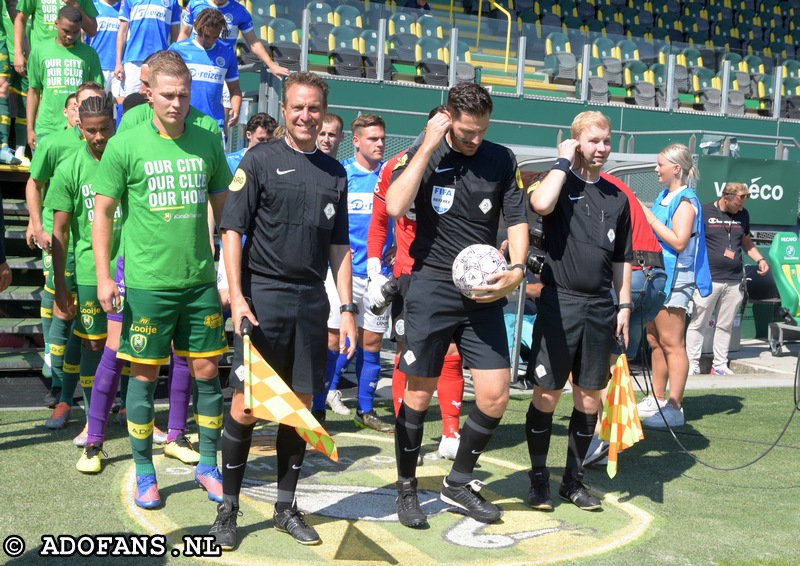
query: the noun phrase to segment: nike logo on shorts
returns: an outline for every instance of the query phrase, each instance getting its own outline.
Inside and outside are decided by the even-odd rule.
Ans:
[[[454,169],[453,167],[447,168],[443,168],[437,167],[435,170],[436,173],[442,173],[448,171],[450,171]]]
[[[231,464],[230,463],[226,464],[226,468],[231,470],[235,469],[244,465],[244,463],[241,463],[237,465],[233,466],[229,465]]]
[[[582,199],[586,195],[582,195],[574,197],[570,195],[568,195],[570,200],[575,201]]]
[[[582,437],[592,437],[593,435],[592,433],[586,434],[581,433],[576,431],[576,435]]]
[[[295,169],[285,170],[283,171],[279,169],[276,169],[276,173],[279,175],[284,175],[295,171]]]
[[[470,452],[475,455],[479,455],[484,451],[479,451],[473,450]]]
[[[404,447],[404,451],[407,452],[415,452],[419,450],[420,450],[421,446],[417,446],[419,447],[411,448]]]
[[[292,469],[296,470],[300,470],[302,466],[292,465]]]
[[[547,429],[537,430],[532,428],[531,431],[531,433],[536,434],[542,434],[547,432],[549,430]]]

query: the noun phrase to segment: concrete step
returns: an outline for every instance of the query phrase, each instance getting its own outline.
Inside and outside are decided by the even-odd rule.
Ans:
[[[31,286],[15,285],[17,286],[12,286],[0,293],[0,300],[29,301],[41,301],[42,286]]]
[[[42,331],[41,319],[37,318],[0,318],[0,333],[19,334],[32,334],[41,333]]]
[[[5,214],[9,214],[28,215],[28,210],[27,205],[24,199],[7,199],[3,198],[3,210]]]
[[[7,256],[7,262],[10,268],[24,270],[28,269],[41,270],[43,269],[43,264],[42,259],[29,256],[24,257],[16,256]]]
[[[44,364],[44,356],[43,349],[39,348],[13,349],[2,348],[0,351],[0,371],[15,370],[27,371],[40,370]]]
[[[8,225],[8,223],[5,227],[5,232],[4,234],[6,239],[25,240],[26,234],[27,226],[23,225]]]

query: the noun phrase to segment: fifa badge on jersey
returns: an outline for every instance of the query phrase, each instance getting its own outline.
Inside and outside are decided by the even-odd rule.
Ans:
[[[142,352],[146,348],[147,342],[147,337],[141,334],[133,334],[130,339],[131,346],[137,354]]]
[[[225,59],[221,56],[220,56],[216,58],[216,62],[217,66],[222,67],[225,65]]]
[[[446,213],[451,207],[454,201],[455,187],[434,186],[431,198],[431,203],[434,210],[440,215]]]

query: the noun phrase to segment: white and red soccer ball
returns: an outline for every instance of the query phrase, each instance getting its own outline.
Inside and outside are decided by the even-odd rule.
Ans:
[[[507,270],[507,263],[501,252],[492,246],[484,244],[473,244],[460,252],[453,263],[452,272],[453,281],[461,293],[468,297],[472,297],[472,288],[487,284],[486,278],[490,275]]]

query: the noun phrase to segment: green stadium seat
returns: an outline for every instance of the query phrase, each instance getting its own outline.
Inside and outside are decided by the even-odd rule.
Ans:
[[[433,15],[426,14],[417,19],[417,29],[421,38],[434,38],[443,39],[443,27],[440,21]]]
[[[754,92],[755,97],[759,102],[759,113],[763,114],[767,114],[771,113],[774,93],[774,77],[771,75],[760,75],[756,81]]]
[[[701,52],[697,49],[693,47],[687,47],[682,50],[683,59],[684,63],[688,70],[692,71],[691,70],[697,67],[704,67]]]
[[[272,58],[275,62],[291,71],[300,71],[301,67],[300,59],[301,53],[301,48],[299,44],[290,42],[283,42],[279,41],[269,45]]]
[[[401,34],[408,34],[415,35],[418,39],[420,36],[418,32],[415,19],[411,13],[397,12],[390,17],[388,23],[388,35],[393,36]]]
[[[783,76],[786,77],[796,78],[800,78],[800,61],[792,59],[788,59],[783,62]]]
[[[640,59],[638,43],[630,40],[624,39],[617,42],[616,46],[618,56],[623,63]]]
[[[331,31],[328,38],[328,50],[331,52],[338,50],[347,49],[359,50],[358,31],[357,29],[346,25],[342,25],[338,26],[335,26]]]
[[[545,51],[546,55],[561,53],[570,53],[572,52],[569,40],[565,34],[558,32],[551,32],[546,37]]]
[[[656,105],[656,98],[655,85],[652,76],[652,72],[648,70],[646,64],[637,60],[631,60],[625,63],[623,85],[626,89],[626,97],[637,105],[655,107]]]
[[[656,99],[658,107],[666,107],[667,91],[667,74],[666,65],[659,63],[655,63],[648,69],[652,72],[652,76],[656,89]],[[678,89],[674,84],[673,88],[672,109],[677,110],[679,106]]]
[[[594,40],[592,44],[592,57],[600,60],[603,68],[603,76],[607,81],[609,85],[622,86],[623,73],[622,62],[618,50],[614,41],[606,37],[601,37]],[[580,72],[578,76],[580,79]]]
[[[343,4],[335,8],[333,17],[335,26],[347,26],[353,28],[363,28],[363,17],[359,8],[353,5]]]
[[[562,20],[560,15],[549,13],[545,13],[540,16],[540,24],[545,30],[548,28],[563,28]]]
[[[309,51],[316,53],[328,53],[329,50],[328,45],[331,32],[335,27],[333,24],[322,22],[315,22],[310,24],[309,35]]]
[[[334,23],[333,11],[330,5],[325,2],[309,2],[306,6],[310,13],[310,24],[319,23],[325,23],[333,25]]]

